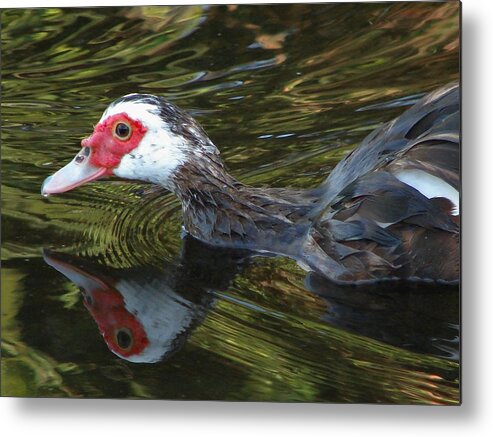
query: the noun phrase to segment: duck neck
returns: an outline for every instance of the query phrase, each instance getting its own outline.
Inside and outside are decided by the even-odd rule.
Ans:
[[[216,239],[221,236],[225,237],[231,230],[231,223],[240,212],[239,206],[242,202],[245,187],[227,172],[219,157],[211,156],[203,164],[200,160],[190,161],[176,170],[172,182],[172,190],[181,202],[183,211],[185,228],[192,236],[208,243],[217,243]],[[248,208],[241,208],[241,214],[248,214]]]
[[[267,243],[267,235],[274,232],[278,235],[288,231],[294,223],[286,218],[298,207],[294,202],[278,196],[271,190],[265,190],[243,185],[227,172],[224,165],[218,156],[213,156],[208,159],[188,163],[175,171],[172,182],[173,191],[181,201],[184,218],[184,224],[186,231],[196,238],[207,243],[221,246],[238,247],[253,249],[262,249]]]

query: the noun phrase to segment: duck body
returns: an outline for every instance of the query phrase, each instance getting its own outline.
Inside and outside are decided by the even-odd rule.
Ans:
[[[427,95],[396,119],[375,130],[354,150],[335,167],[324,183],[312,190],[248,187],[228,173],[216,147],[195,120],[175,106],[160,97],[137,94],[122,97],[109,106],[91,136],[82,142],[83,148],[73,161],[45,181],[41,192],[46,195],[66,191],[88,181],[111,175],[158,184],[175,193],[182,203],[185,230],[192,236],[210,245],[283,255],[293,258],[305,268],[340,284],[356,284],[395,279],[432,281],[455,283],[459,281],[460,261],[459,253],[460,125],[459,86],[454,83]],[[123,132],[122,123],[128,127],[130,137],[117,135]]]

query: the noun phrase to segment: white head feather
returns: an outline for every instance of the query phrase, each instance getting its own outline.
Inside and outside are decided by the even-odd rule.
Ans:
[[[147,103],[146,99],[124,100],[138,95],[130,94],[109,106],[102,116],[100,122],[113,115],[124,113],[132,119],[140,121],[147,130],[138,146],[129,153],[123,156],[120,163],[113,171],[116,176],[128,179],[134,179],[159,184],[171,190],[170,177],[178,167],[187,161],[187,151],[190,147],[185,138],[171,131],[169,123],[159,115],[159,109],[155,104]]]

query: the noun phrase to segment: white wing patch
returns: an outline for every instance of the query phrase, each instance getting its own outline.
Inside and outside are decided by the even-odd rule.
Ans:
[[[400,181],[416,189],[428,198],[444,197],[451,201],[455,205],[452,211],[452,215],[459,215],[460,211],[459,192],[449,184],[438,177],[432,175],[424,171],[416,169],[410,170],[402,170],[395,173],[394,174]]]

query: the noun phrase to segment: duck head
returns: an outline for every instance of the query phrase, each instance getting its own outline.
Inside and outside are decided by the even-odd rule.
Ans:
[[[106,344],[113,353],[124,360],[136,363],[153,363],[169,357],[183,347],[189,335],[207,314],[209,306],[213,304],[213,297],[205,290],[200,288],[196,291],[179,287],[180,271],[166,265],[162,270],[147,266],[141,266],[128,269],[112,269],[77,256],[44,249],[43,254],[44,261],[79,287],[85,307],[95,321]]]
[[[118,99],[110,104],[95,127],[93,133],[81,142],[82,148],[72,161],[44,181],[41,192],[45,196],[66,192],[85,183],[114,175],[121,178],[158,184],[174,192],[173,177],[182,166],[193,160],[204,161],[204,158],[218,156],[218,150],[197,122],[190,116],[161,97],[145,94],[129,94]]]

